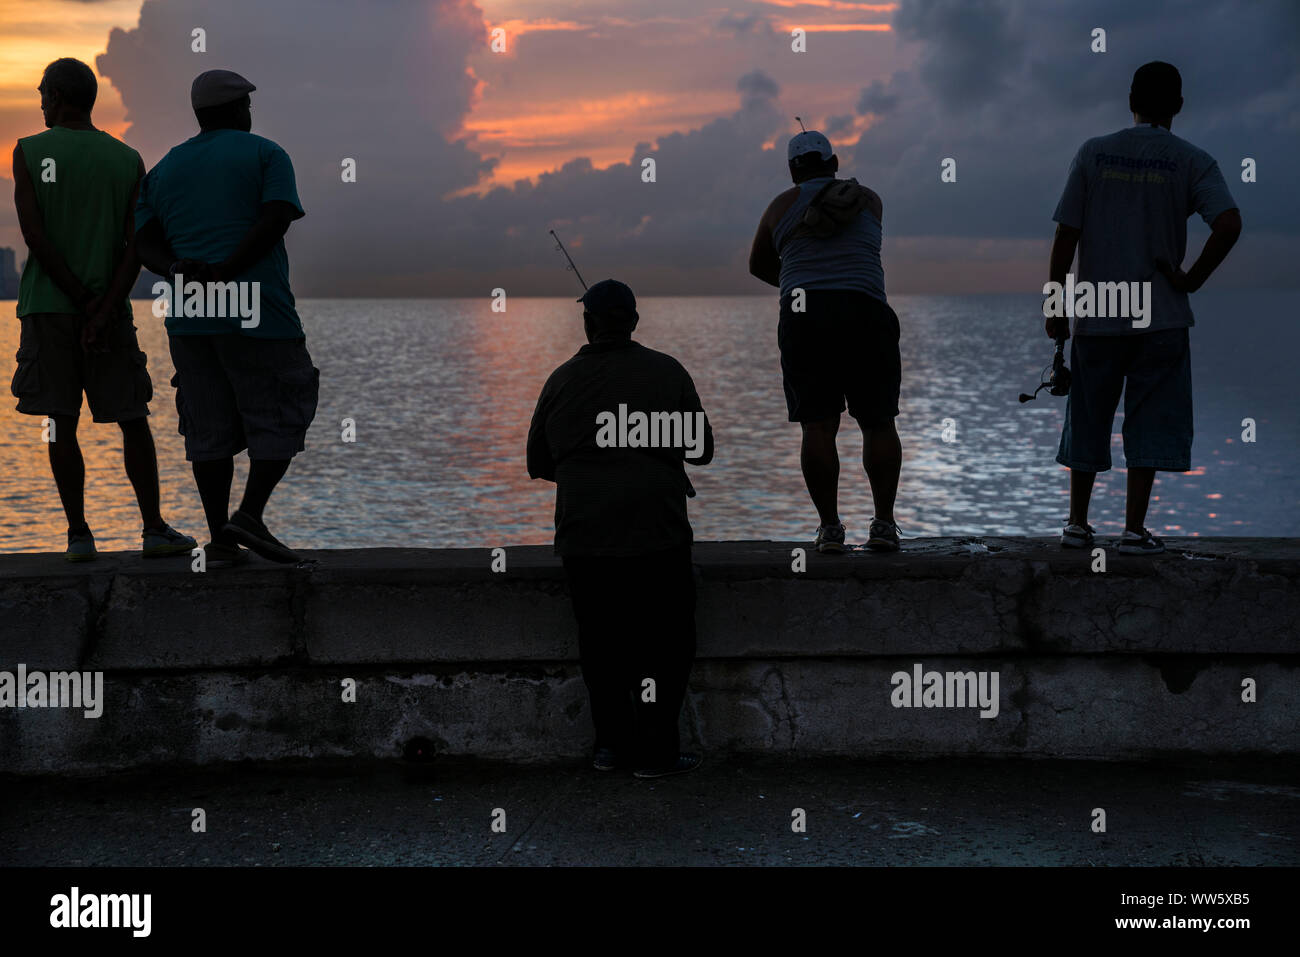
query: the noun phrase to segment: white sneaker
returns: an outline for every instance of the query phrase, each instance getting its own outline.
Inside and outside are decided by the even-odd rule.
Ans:
[[[1061,547],[1084,548],[1093,544],[1095,531],[1091,525],[1067,524],[1061,535]]]

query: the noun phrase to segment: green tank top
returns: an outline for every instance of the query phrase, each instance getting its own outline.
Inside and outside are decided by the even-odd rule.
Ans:
[[[127,216],[132,215],[131,197],[139,175],[140,159],[138,152],[103,131],[55,127],[39,134],[19,139],[27,171],[33,183],[46,234],[72,271],[89,290],[98,294],[106,292],[126,249],[124,230]],[[54,282],[33,255],[29,254],[20,280],[17,316],[39,313],[77,313],[77,306]]]

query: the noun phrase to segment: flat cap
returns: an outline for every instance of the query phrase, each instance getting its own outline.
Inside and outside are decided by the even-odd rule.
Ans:
[[[209,70],[197,76],[192,83],[191,94],[192,108],[196,110],[225,104],[238,99],[255,90],[255,86],[239,74],[226,70]]]

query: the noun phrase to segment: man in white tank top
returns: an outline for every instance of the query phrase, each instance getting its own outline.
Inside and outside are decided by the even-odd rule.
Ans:
[[[751,274],[781,290],[778,338],[789,419],[802,425],[801,469],[819,520],[815,543],[819,552],[845,552],[845,530],[838,513],[838,456],[835,439],[845,407],[864,433],[864,461],[875,509],[866,546],[873,551],[897,551],[900,536],[893,512],[901,465],[901,446],[895,425],[901,376],[898,318],[885,299],[883,271],[880,260],[882,202],[876,194],[852,181],[835,180],[839,162],[824,134],[806,130],[790,140],[787,163],[795,186],[777,196],[765,210],[753,241],[749,266]]]

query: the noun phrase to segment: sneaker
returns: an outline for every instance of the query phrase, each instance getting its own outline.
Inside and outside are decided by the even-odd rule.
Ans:
[[[93,535],[88,528],[80,531],[69,530],[67,536],[68,546],[65,552],[65,559],[70,562],[84,562],[94,560],[97,556]]]
[[[899,529],[896,522],[891,521],[887,522],[873,517],[869,529],[869,537],[865,547],[874,551],[898,551],[900,547],[900,538]]]
[[[236,545],[211,542],[203,546],[206,567],[222,568],[245,564],[250,561],[249,551]]]
[[[190,552],[197,547],[197,542],[191,537],[182,534],[165,524],[159,529],[142,531],[142,557],[147,558],[158,557]]]
[[[609,748],[595,748],[592,766],[596,771],[606,772],[616,770],[622,766],[617,750]]]
[[[697,754],[681,753],[673,764],[666,767],[646,769],[639,769],[634,772],[634,776],[638,778],[656,778],[690,772],[698,768],[702,762],[702,758]]]
[[[815,542],[818,553],[843,553],[845,549],[845,528],[843,524],[818,526]]]
[[[233,537],[259,555],[269,560],[282,563],[297,563],[302,559],[297,553],[273,537],[263,523],[238,509],[223,528],[223,532]]]
[[[1119,554],[1144,554],[1151,555],[1165,552],[1165,547],[1161,539],[1160,539],[1144,528],[1140,534],[1125,530],[1118,546]]]
[[[1093,527],[1087,524],[1070,524],[1067,518],[1066,527],[1062,530],[1060,543],[1062,547],[1077,548],[1084,548],[1093,544],[1095,531]]]

